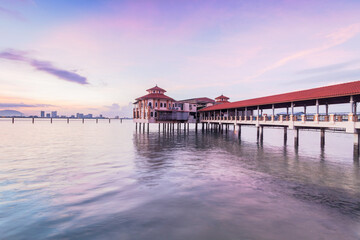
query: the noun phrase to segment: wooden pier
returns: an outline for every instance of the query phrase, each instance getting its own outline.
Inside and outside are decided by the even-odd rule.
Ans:
[[[202,129],[216,126],[216,128],[223,129],[227,129],[229,125],[233,125],[238,128],[238,133],[241,134],[241,126],[250,125],[257,127],[257,140],[261,142],[263,139],[263,127],[280,127],[284,128],[284,140],[286,143],[288,130],[294,131],[294,145],[298,147],[299,141],[299,131],[302,129],[316,129],[320,130],[320,143],[322,147],[325,145],[325,130],[337,130],[354,135],[354,154],[359,156],[359,144],[360,122],[357,113],[357,104],[360,100],[360,81],[347,83],[317,88],[263,97],[235,102],[220,104],[208,107],[200,110],[200,121],[202,124]],[[348,113],[339,114],[333,113],[329,114],[329,106],[341,104],[348,109]],[[306,112],[309,107],[315,108],[315,113],[311,114]],[[325,113],[319,113],[320,106],[325,106]],[[295,112],[295,108],[302,111],[301,114]],[[270,114],[263,114],[264,110],[270,112]],[[285,111],[276,114],[277,110]]]

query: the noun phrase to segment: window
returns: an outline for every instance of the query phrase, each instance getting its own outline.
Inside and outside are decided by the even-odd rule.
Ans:
[[[164,105],[165,109],[167,105],[166,104],[165,102]]]
[[[155,112],[155,117],[157,117],[157,112]]]
[[[158,107],[158,103],[156,102],[155,101],[155,106]]]
[[[150,101],[148,105],[149,105],[150,108],[152,105],[152,103]]]
[[[151,111],[150,116],[153,117],[153,112],[152,113]]]
[[[175,104],[173,104],[173,109],[175,106]]]
[[[160,103],[160,107],[163,107],[163,103]]]

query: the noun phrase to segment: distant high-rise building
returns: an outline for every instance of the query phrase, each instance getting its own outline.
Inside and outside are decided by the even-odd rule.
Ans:
[[[45,116],[45,111],[41,111],[41,118],[44,118]]]
[[[52,117],[51,116],[50,113],[47,113],[46,116],[48,118]]]
[[[52,111],[51,114],[52,119],[53,118],[57,118],[57,111]]]
[[[82,113],[77,113],[76,116],[76,118],[80,119],[84,118],[84,114]]]

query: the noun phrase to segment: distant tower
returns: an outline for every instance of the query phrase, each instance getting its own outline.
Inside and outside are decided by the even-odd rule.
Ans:
[[[216,104],[224,103],[228,103],[229,98],[223,95],[220,96],[216,98],[215,97]]]
[[[52,111],[51,114],[52,119],[53,118],[57,118],[58,116],[57,115],[57,111]]]
[[[41,111],[41,118],[44,118],[45,116],[45,111]]]

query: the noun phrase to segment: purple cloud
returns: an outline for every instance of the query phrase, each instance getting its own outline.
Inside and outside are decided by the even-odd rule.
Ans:
[[[48,73],[61,79],[64,80],[80,84],[88,84],[87,79],[87,78],[80,75],[73,71],[70,71],[57,68],[50,62],[48,61],[41,61],[27,57],[27,53],[25,52],[13,50],[9,50],[1,52],[0,53],[0,58],[9,60],[18,61],[24,62],[35,68],[36,70]]]
[[[8,8],[4,8],[0,6],[0,15],[6,15],[17,19],[22,21],[25,20],[23,16],[19,13],[15,11],[7,9]]]

